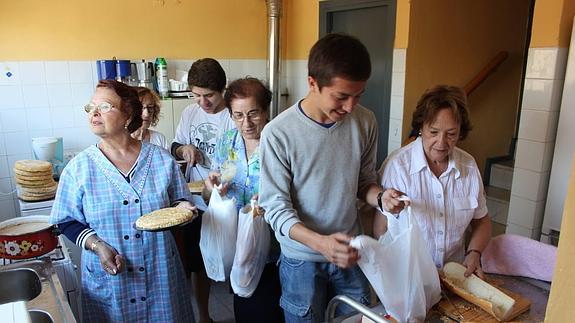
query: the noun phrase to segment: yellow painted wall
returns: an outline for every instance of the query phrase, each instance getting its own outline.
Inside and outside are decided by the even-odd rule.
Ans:
[[[265,0],[212,0],[208,1],[192,0],[102,0],[95,1],[61,0],[56,1],[22,0],[15,1],[1,0],[0,5],[0,60],[87,60],[116,57],[132,59],[162,56],[173,59],[210,56],[224,58],[240,58],[265,59],[267,55],[267,28],[266,5]]]
[[[575,0],[536,0],[535,5],[533,19],[532,35],[530,47],[569,47],[572,23],[575,12]]]
[[[458,0],[428,1],[411,1],[410,16],[409,43],[407,51],[403,131],[405,137],[411,129],[411,117],[418,99],[425,90],[437,84],[447,84],[463,86],[468,82],[499,52],[504,50],[509,52],[509,57],[498,70],[469,97],[469,103],[471,118],[474,128],[467,139],[458,145],[474,156],[482,172],[486,158],[506,154],[514,131],[523,63],[528,7],[525,0],[505,0],[462,1]]]
[[[284,37],[285,59],[307,59],[309,50],[318,38],[319,32],[319,1],[313,0],[283,0],[284,6],[284,12],[285,30]]]
[[[395,37],[394,48],[400,48],[404,49],[408,47],[409,37],[410,11],[410,4],[409,0],[397,0],[396,26],[396,33]]]
[[[562,228],[558,247],[558,252],[552,286],[546,312],[545,322],[572,322],[575,315],[575,308],[572,303],[575,298],[575,277],[574,273],[575,263],[575,159],[572,165],[568,192],[564,206],[564,210],[561,227]]]
[[[11,60],[91,60],[115,57],[127,59],[152,58],[158,56],[174,59],[185,59],[209,56],[232,59],[265,59],[267,55],[267,12],[265,0],[105,0],[92,1],[64,0],[53,1],[25,0],[12,1],[0,0],[0,61]],[[319,0],[284,0],[282,14],[282,56],[286,59],[306,59],[309,49],[318,38],[319,14]],[[409,23],[409,0],[399,0],[395,48],[406,48]]]

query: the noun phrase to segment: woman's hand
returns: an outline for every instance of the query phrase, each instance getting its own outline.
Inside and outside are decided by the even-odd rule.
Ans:
[[[257,203],[259,196],[259,194],[256,194],[252,196],[251,200],[254,201],[255,201],[254,209],[252,213],[253,213],[254,217],[257,216],[263,216],[265,213],[265,209],[260,206]]]
[[[404,201],[399,199],[400,197],[406,195],[400,191],[393,189],[388,189],[384,191],[382,198],[382,205],[385,211],[395,214],[400,212],[407,206],[410,204],[410,201]]]
[[[463,265],[467,267],[467,269],[464,274],[465,277],[469,277],[470,275],[474,273],[480,278],[484,280],[486,278],[481,266],[481,255],[480,253],[475,251],[470,251],[467,255],[464,260]]]
[[[116,275],[124,270],[125,266],[125,258],[121,255],[111,246],[103,240],[95,235],[89,237],[86,243],[90,247],[88,248],[98,256],[103,269],[110,275]]]
[[[176,207],[188,210],[194,212],[198,211],[197,210],[197,207],[188,201],[182,201],[176,205]]]
[[[206,190],[210,193],[212,192],[213,188],[221,184],[222,184],[218,191],[222,196],[226,194],[227,194],[228,185],[230,184],[226,183],[221,183],[221,173],[217,172],[210,172],[208,175],[207,179],[205,181],[205,190]]]

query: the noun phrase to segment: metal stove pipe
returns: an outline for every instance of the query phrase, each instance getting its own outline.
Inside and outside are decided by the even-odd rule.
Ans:
[[[268,79],[269,87],[272,93],[272,101],[270,107],[270,118],[273,118],[279,114],[280,87],[279,88],[280,68],[280,23],[282,4],[282,0],[266,0],[268,20],[268,34],[269,38],[268,49]]]

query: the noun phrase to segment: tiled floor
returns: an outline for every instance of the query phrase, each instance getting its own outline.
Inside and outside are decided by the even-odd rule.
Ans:
[[[230,290],[230,287],[228,282],[221,283],[221,282],[216,283],[212,282],[210,296],[209,304],[209,308],[210,316],[214,322],[221,323],[234,323],[235,321],[233,311],[233,295]],[[198,311],[196,305],[195,300],[193,300],[194,311],[196,318],[196,322],[198,322]]]

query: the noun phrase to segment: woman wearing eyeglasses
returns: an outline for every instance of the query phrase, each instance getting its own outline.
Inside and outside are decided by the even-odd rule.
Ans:
[[[131,134],[133,138],[154,144],[163,148],[169,151],[169,146],[164,135],[157,131],[148,128],[156,126],[159,121],[160,111],[160,100],[157,94],[149,89],[144,87],[136,87],[142,106],[142,126]]]
[[[271,100],[271,93],[259,79],[247,77],[233,81],[226,89],[224,99],[236,128],[225,132],[218,140],[212,162],[212,170],[209,174],[203,194],[204,198],[208,201],[214,186],[222,183],[221,192],[236,199],[238,211],[253,199],[257,200],[259,185],[260,155],[259,145],[261,132],[268,121],[268,111]],[[279,305],[279,300],[281,293],[278,270],[276,263],[279,256],[279,247],[272,234],[272,246],[268,255],[268,260],[256,289],[250,298],[245,298],[234,295],[234,312],[236,322],[283,322],[284,318],[282,310]]]
[[[168,232],[149,232],[139,231],[134,228],[134,222],[142,215],[158,209],[176,205],[191,210],[195,210],[185,181],[176,162],[167,151],[157,146],[134,139],[131,134],[142,125],[142,106],[135,89],[117,81],[105,80],[99,82],[90,103],[85,106],[91,131],[101,139],[97,144],[89,147],[68,163],[61,176],[50,219],[51,223],[57,223],[67,237],[82,247],[82,302],[83,322],[193,322],[194,318],[190,298],[181,296],[188,293],[184,272],[172,235]]]

